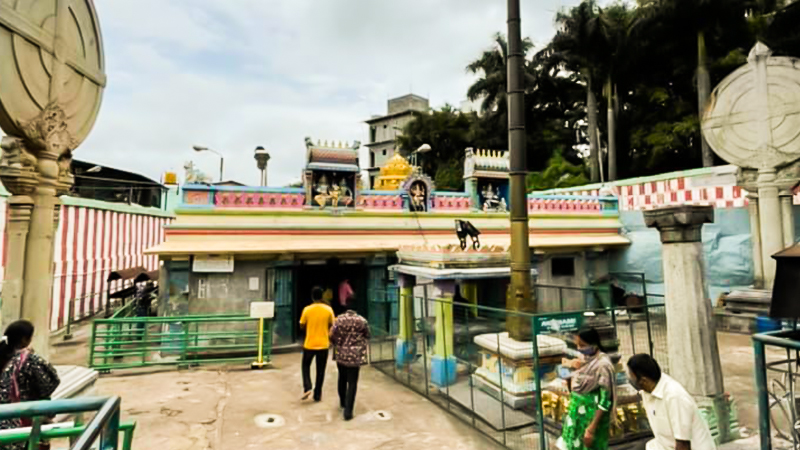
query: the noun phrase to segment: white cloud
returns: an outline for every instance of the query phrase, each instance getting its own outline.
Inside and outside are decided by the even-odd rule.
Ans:
[[[491,43],[493,33],[506,30],[506,1],[498,0],[249,0],[116,0],[96,2],[105,44],[108,85],[96,127],[75,157],[137,172],[158,179],[163,170],[182,170],[183,162],[192,158],[202,170],[217,178],[218,161],[213,154],[196,154],[190,149],[193,144],[205,145],[225,153],[226,178],[254,184],[259,176],[251,152],[259,144],[271,152],[269,176],[271,185],[284,185],[298,178],[306,157],[303,138],[367,141],[366,117],[385,112],[387,99],[410,92],[430,97],[432,106],[461,103],[472,79],[463,68]],[[538,42],[545,42],[553,32],[553,14],[561,7],[557,0],[523,1],[523,34]]]

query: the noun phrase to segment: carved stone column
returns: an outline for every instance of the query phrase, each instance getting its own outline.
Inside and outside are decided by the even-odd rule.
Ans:
[[[658,229],[661,236],[663,259],[663,272],[665,283],[665,302],[667,317],[667,335],[670,375],[685,387],[689,393],[698,398],[713,402],[722,442],[726,442],[730,429],[729,423],[730,411],[724,396],[723,378],[711,303],[707,296],[704,275],[704,262],[701,229],[704,223],[714,223],[714,210],[712,206],[677,206],[645,211],[645,223],[649,227]]]
[[[747,197],[748,199],[748,209],[750,221],[750,229],[753,259],[754,275],[754,287],[759,288],[764,288],[764,274],[761,244],[761,237],[758,198],[756,192],[750,192]]]
[[[779,196],[781,207],[781,219],[783,235],[783,243],[784,247],[789,247],[793,245],[795,240],[793,209],[793,194],[791,189],[784,189],[779,192]]]
[[[33,203],[32,195],[38,183],[36,173],[36,158],[26,151],[22,139],[10,137],[3,137],[0,146],[2,150],[2,160],[0,160],[0,178],[6,188],[12,195],[8,201],[8,222],[6,228],[8,246],[7,251],[8,261],[14,262],[7,265],[4,277],[2,307],[0,314],[2,331],[9,323],[22,318],[22,300],[24,288],[24,269],[25,251]]]
[[[55,208],[59,203],[57,193],[63,189],[63,180],[69,180],[68,170],[75,142],[68,131],[64,111],[56,105],[50,105],[36,118],[22,127],[28,142],[38,158],[38,184],[36,188],[26,251],[22,315],[33,323],[38,332],[34,336],[33,347],[47,359],[49,351],[49,321],[52,286],[53,266],[52,262],[55,215]]]

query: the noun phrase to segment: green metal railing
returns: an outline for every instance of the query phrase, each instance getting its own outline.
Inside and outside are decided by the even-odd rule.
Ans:
[[[800,375],[800,333],[795,322],[790,330],[778,331],[752,335],[754,348],[755,364],[755,379],[758,397],[760,450],[773,450],[773,434],[790,442],[794,450],[800,450],[800,394],[798,386]]]
[[[94,448],[101,450],[115,450],[119,448],[119,433],[123,433],[122,450],[132,449],[133,433],[136,426],[135,422],[120,423],[120,407],[121,401],[119,397],[108,398],[86,398],[59,400],[26,402],[0,405],[0,420],[30,418],[33,426],[17,430],[9,430],[0,434],[0,447],[9,444],[27,442],[27,449],[38,449],[41,442],[57,439],[69,439],[72,444],[71,450],[87,450]],[[45,418],[63,414],[79,414],[97,411],[90,423],[86,425],[76,423],[70,426],[58,427],[47,429],[42,428]],[[99,446],[95,445],[99,438]]]
[[[183,366],[253,361],[258,349],[258,319],[240,315],[207,315],[172,317],[127,317],[95,320],[92,325],[89,353],[89,366],[101,371],[152,366],[174,365]],[[270,362],[272,344],[272,320],[265,320],[263,333],[265,361]]]
[[[564,291],[564,311],[534,314],[521,313],[499,308],[427,297],[412,297],[408,311],[412,318],[411,328],[406,333],[402,324],[384,325],[399,319],[391,318],[371,323],[370,361],[372,366],[422,395],[506,448],[523,450],[549,448],[561,433],[561,421],[555,408],[542,409],[554,379],[544,377],[559,373],[553,368],[561,362],[541,362],[537,340],[542,336],[550,336],[567,342],[568,348],[563,357],[576,357],[577,353],[569,336],[582,325],[599,328],[605,346],[619,357],[622,364],[635,353],[648,353],[662,363],[667,363],[666,313],[661,296],[651,296],[649,305],[633,307],[608,307],[581,309],[569,308],[581,305],[591,292],[587,290],[581,295],[576,291],[568,297],[569,287],[536,286],[542,289],[550,289],[552,299],[559,305],[559,291]],[[514,317],[523,317],[535,331],[530,347],[530,358],[517,366],[505,366],[506,358],[496,358],[494,370],[486,352],[501,355],[499,333],[506,332],[506,323]],[[611,444],[626,445],[652,436],[641,413],[628,428],[613,428],[611,438]],[[476,337],[489,335],[499,338],[494,350],[476,344]],[[628,398],[617,406],[626,414],[636,408],[634,398]],[[518,376],[508,374],[519,369]]]

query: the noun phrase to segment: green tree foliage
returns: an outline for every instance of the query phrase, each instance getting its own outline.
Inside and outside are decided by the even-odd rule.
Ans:
[[[619,2],[599,7],[594,0],[583,0],[579,5],[556,14],[557,32],[551,41],[531,52],[525,63],[525,99],[528,169],[534,172],[528,179],[530,189],[544,189],[579,184],[587,178],[608,180],[609,165],[618,178],[634,177],[704,166],[699,118],[707,91],[746,61],[746,56],[758,38],[763,41],[777,54],[800,57],[800,3],[783,0],[638,0],[637,5]],[[501,34],[465,68],[478,77],[466,94],[470,100],[481,100],[481,114],[461,114],[449,106],[429,114],[422,114],[409,124],[399,144],[407,153],[428,142],[434,151],[420,157],[425,172],[435,177],[439,188],[458,189],[462,187],[461,173],[465,148],[507,149],[506,63],[508,45]],[[705,163],[722,163],[707,153]],[[524,41],[525,51],[534,50],[529,40]]]
[[[416,113],[415,119],[408,123],[403,131],[403,135],[398,137],[398,146],[405,154],[409,154],[424,144],[431,145],[432,151],[424,153],[417,154],[418,163],[424,173],[435,176],[436,188],[442,190],[458,190],[463,189],[463,181],[459,174],[463,174],[463,163],[464,149],[471,146],[470,132],[475,119],[475,114],[462,114],[450,105],[446,105],[439,110],[428,113]]]
[[[564,188],[583,185],[589,182],[586,172],[586,168],[582,165],[572,164],[563,157],[560,151],[556,151],[553,156],[549,159],[546,170],[529,173],[526,182],[529,191],[537,191],[555,188]]]

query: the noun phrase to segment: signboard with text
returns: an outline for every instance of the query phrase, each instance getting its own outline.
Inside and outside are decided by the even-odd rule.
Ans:
[[[234,270],[234,260],[233,255],[214,255],[212,256],[195,256],[194,258],[192,271],[200,273],[232,273]]]
[[[555,334],[575,331],[579,330],[583,323],[583,313],[574,313],[572,314],[568,314],[553,316],[542,316],[534,318],[534,333],[538,334]]]

